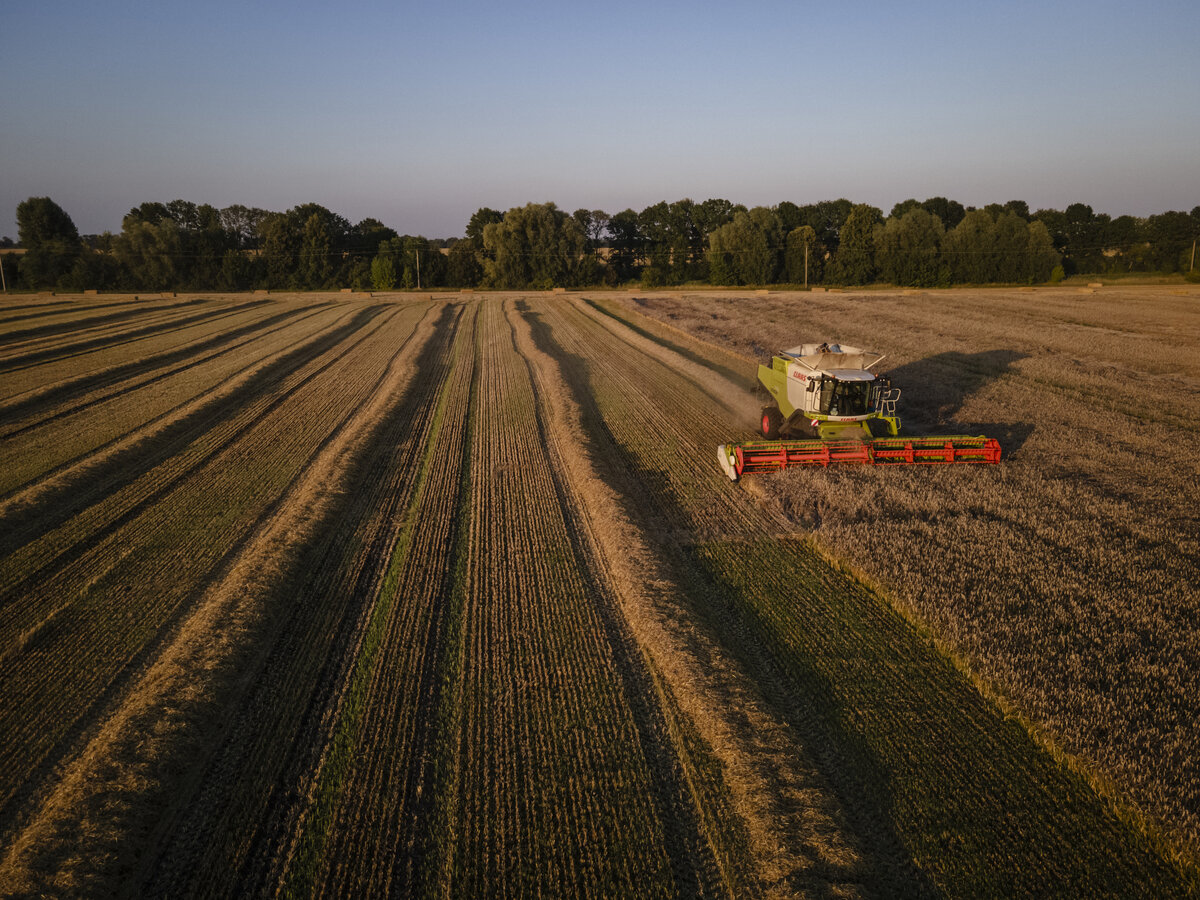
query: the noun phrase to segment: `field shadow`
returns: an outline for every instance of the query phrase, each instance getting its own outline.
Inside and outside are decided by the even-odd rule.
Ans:
[[[171,319],[134,329],[82,339],[77,342],[32,351],[0,360],[0,372],[18,371],[40,363],[65,359],[99,349],[126,344],[141,338],[181,330],[187,327],[264,305],[269,300],[255,300],[228,307],[212,308],[200,313],[176,319]],[[189,301],[186,306],[194,306],[197,301]],[[157,308],[146,312],[162,311]]]
[[[346,338],[388,309],[381,305],[364,310],[340,328],[283,356],[226,400],[215,399],[212,406],[179,423],[168,437],[155,437],[86,476],[83,484],[67,485],[48,498],[0,521],[0,558],[57,526],[182,449],[188,441],[199,437],[220,415],[222,403],[230,403],[232,413],[277,386],[279,380],[335,345],[334,334]],[[279,509],[286,492],[260,512],[213,563],[208,575],[198,580],[153,627],[153,634],[130,656],[122,671],[97,693],[94,702],[49,747],[23,784],[0,797],[0,835],[11,834],[44,780],[96,725],[92,711],[108,709],[147,668],[229,562],[235,559]],[[194,470],[190,468],[96,532],[32,568],[15,587],[0,593],[0,608],[18,598],[50,568],[68,564],[167,493]],[[292,606],[298,578],[309,572],[308,555],[327,546],[331,531],[316,529],[312,539],[294,549],[296,556],[270,575],[281,584],[272,601],[287,610],[287,628],[303,620],[301,608]],[[321,519],[333,523],[350,508],[357,495],[349,492],[336,495]],[[351,471],[354,485],[378,476],[367,460]],[[363,456],[395,445],[394,436],[381,433],[363,452]],[[50,646],[63,626],[56,622],[36,635],[37,643]],[[403,417],[408,411],[402,403],[393,415]],[[421,355],[418,365],[424,364],[435,346]],[[338,536],[344,529],[335,523],[330,528]],[[285,694],[278,689],[272,700]],[[334,439],[331,433],[321,446]],[[162,798],[145,801],[157,804]]]
[[[848,725],[849,711],[839,707],[823,674],[800,656],[781,659],[768,634],[747,611],[755,602],[741,588],[725,579],[690,535],[679,534],[679,524],[691,520],[668,477],[645,466],[611,431],[596,400],[590,361],[560,346],[545,318],[521,302],[516,308],[529,324],[535,345],[558,363],[564,384],[580,410],[583,443],[600,479],[612,490],[630,521],[636,523],[664,561],[673,583],[703,627],[742,666],[773,715],[788,726],[796,741],[806,748],[840,810],[858,860],[842,864],[808,857],[809,872],[789,887],[816,896],[834,896],[836,885],[861,884],[871,896],[908,897],[937,896],[937,891],[916,864],[897,830],[887,771],[868,744]],[[781,823],[796,815],[795,798],[784,790],[767,805]],[[787,762],[764,755],[750,761],[764,773]],[[759,744],[754,734],[742,734],[746,746]],[[789,849],[806,859],[808,847]]]
[[[959,414],[968,399],[994,381],[1007,374],[1015,363],[1026,358],[1030,354],[1008,349],[994,349],[975,353],[945,352],[924,358],[888,371],[893,386],[902,392],[897,411],[902,421],[903,433],[918,435],[944,433],[951,430],[964,434],[983,434],[998,439],[1006,455],[1017,452],[1034,430],[1033,423],[985,423],[960,420]]]
[[[40,410],[52,410],[72,399],[158,369],[168,370],[164,374],[108,393],[93,402],[101,402],[153,383],[163,377],[176,374],[209,361],[211,357],[202,355],[260,331],[266,333],[303,312],[325,308],[331,304],[318,304],[311,307],[286,309],[274,315],[222,332],[198,342],[184,345],[147,358],[139,359],[97,372],[66,379],[32,396],[9,403],[0,403],[4,418],[7,422],[17,422],[34,417]],[[89,402],[64,408],[6,432],[3,436],[9,438],[62,417],[73,414],[93,404]],[[186,364],[173,368],[168,368],[181,361]]]
[[[264,623],[253,636],[247,662],[234,683],[223,684],[224,706],[230,711],[202,737],[189,781],[164,800],[162,834],[168,835],[142,862],[137,880],[141,896],[189,896],[200,890],[196,875],[227,838],[231,814],[247,850],[239,864],[206,875],[205,892],[235,896],[260,896],[271,892],[284,844],[290,838],[297,806],[307,801],[293,789],[316,771],[327,744],[328,714],[345,676],[342,668],[357,657],[356,636],[375,599],[381,575],[391,563],[397,526],[372,527],[372,522],[400,522],[412,498],[412,449],[405,438],[431,418],[452,363],[451,348],[459,323],[456,309],[448,303],[439,315],[433,334],[413,360],[414,375],[355,453],[341,482],[352,488],[337,492],[303,541],[295,545],[274,574]],[[428,766],[435,719],[431,712],[413,739],[420,744],[411,764]],[[441,655],[429,653],[422,683],[427,685]],[[435,796],[423,782],[425,815]],[[412,777],[406,779],[406,801],[412,803]],[[393,892],[412,891],[408,884],[392,885]],[[397,854],[397,863],[413,862],[412,855]]]
[[[262,396],[271,394],[288,377],[361,329],[387,308],[381,305],[362,310],[345,323],[300,345],[258,370],[232,392],[210,398],[179,419],[127,447],[106,455],[101,451],[95,464],[72,476],[27,503],[7,511],[0,531],[0,557],[59,527],[84,510],[131,483],[180,452],[224,420],[231,419]],[[174,485],[238,437],[240,430],[198,458],[193,466],[169,479],[100,530],[45,560],[45,565],[31,569],[21,583],[0,598],[1,605],[39,577],[47,565],[63,566],[173,489]],[[73,460],[38,477],[47,479],[78,460]],[[0,497],[2,501],[24,489],[24,485]]]

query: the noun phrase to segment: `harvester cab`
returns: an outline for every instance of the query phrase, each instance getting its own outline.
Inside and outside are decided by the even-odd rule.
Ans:
[[[783,351],[772,359],[770,366],[759,365],[758,381],[774,402],[762,410],[762,435],[770,441],[787,434],[824,440],[851,439],[868,440],[876,436],[899,434],[900,422],[894,413],[899,390],[891,387],[889,380],[869,371],[885,357],[859,348],[838,344],[805,344]]]
[[[761,430],[764,440],[722,444],[717,449],[717,458],[725,474],[735,482],[742,474],[771,471],[798,465],[828,465],[832,463],[897,464],[999,463],[1001,450],[998,441],[982,436],[901,436],[896,406],[900,393],[887,378],[869,371],[885,357],[867,350],[838,343],[808,343],[783,351],[772,358],[770,366],[759,365],[758,382],[772,401],[762,409]]]

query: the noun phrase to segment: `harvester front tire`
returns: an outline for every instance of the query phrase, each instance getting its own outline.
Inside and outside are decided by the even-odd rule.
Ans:
[[[761,431],[764,438],[768,440],[774,440],[778,438],[780,429],[783,423],[783,416],[779,409],[775,407],[768,407],[763,410],[761,424]]]

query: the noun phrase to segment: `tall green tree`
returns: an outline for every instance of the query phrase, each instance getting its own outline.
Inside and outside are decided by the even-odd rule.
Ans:
[[[1146,225],[1146,235],[1150,245],[1150,263],[1156,271],[1170,273],[1189,270],[1190,263],[1190,252],[1197,235],[1197,224],[1195,219],[1187,213],[1176,211],[1169,211],[1148,217]]]
[[[730,222],[738,211],[745,211],[746,207],[734,204],[728,200],[720,198],[710,198],[696,205],[692,213],[694,224],[700,240],[699,248],[702,253],[707,245],[707,238],[713,231]]]
[[[351,254],[357,258],[372,258],[377,254],[379,245],[384,241],[392,239],[398,236],[397,232],[376,219],[368,217],[355,224],[349,231],[348,238],[349,244],[348,249]]]
[[[268,215],[267,210],[236,204],[221,209],[219,213],[221,223],[228,235],[233,247],[241,250],[258,249],[261,245],[260,223]]]
[[[298,260],[299,264],[298,279],[301,287],[311,290],[317,290],[329,288],[334,269],[331,257],[333,252],[332,241],[327,222],[318,214],[314,212],[305,220],[301,234],[301,242]]]
[[[756,207],[750,210],[736,213],[731,222],[719,228],[709,236],[710,280],[714,283],[731,284],[768,284],[777,281],[782,267],[783,249],[782,228],[775,212],[767,207]]]
[[[943,251],[951,271],[952,280],[956,283],[985,284],[993,280],[997,265],[995,221],[985,210],[970,210],[956,227],[946,234],[943,244]]]
[[[613,272],[615,281],[621,282],[629,281],[636,276],[644,260],[644,251],[645,241],[642,234],[639,215],[631,209],[626,209],[612,216],[608,224],[610,253],[608,261],[609,268]]]
[[[923,209],[939,218],[947,231],[956,227],[966,215],[966,210],[961,203],[940,196],[929,198],[920,204]]]
[[[1027,249],[1022,280],[1031,283],[1043,283],[1049,281],[1054,268],[1060,264],[1061,256],[1054,247],[1052,237],[1043,222],[1030,220],[1027,224]]]
[[[672,217],[670,206],[665,200],[643,209],[638,218],[639,230],[644,241],[646,265],[642,274],[643,280],[649,287],[673,282],[672,262],[676,254],[688,255],[687,241],[678,231]]]
[[[264,263],[265,285],[272,289],[283,289],[299,287],[297,275],[301,236],[292,218],[283,213],[270,213],[261,220],[259,228],[262,244],[260,252]]]
[[[83,252],[83,246],[76,227],[69,215],[49,197],[32,197],[18,204],[16,212],[19,240],[26,251],[19,264],[21,277],[27,286],[34,289],[55,287],[62,278],[70,273]]]
[[[501,223],[505,214],[490,208],[484,207],[477,210],[471,217],[466,227],[465,234],[466,239],[471,242],[475,249],[480,251],[484,249],[483,232],[487,225]]]
[[[890,216],[886,222],[875,227],[874,239],[876,259],[880,278],[889,283],[904,286],[932,286],[949,281],[949,270],[944,268],[939,252],[944,235],[944,229],[939,219],[918,205],[909,207],[900,217]]]
[[[157,222],[134,215],[126,215],[121,234],[114,238],[113,253],[127,271],[134,287],[144,290],[159,291],[174,289],[179,286],[179,265],[183,257],[182,252],[183,242],[178,224],[170,216],[159,218]]]
[[[464,239],[456,242],[451,246],[447,261],[446,284],[451,287],[468,288],[473,288],[479,285],[483,277],[483,269],[478,259],[477,252],[471,241]]]
[[[501,222],[485,225],[483,233],[484,248],[491,257],[484,262],[486,284],[501,288],[531,287],[545,289],[557,286],[578,286],[593,272],[587,252],[587,238],[576,221],[552,203],[528,205],[508,211]]]
[[[821,202],[800,207],[801,217],[801,224],[806,224],[813,228],[820,243],[832,252],[836,252],[839,242],[841,229],[854,206],[849,200],[842,198],[837,200]]]
[[[860,204],[853,207],[839,231],[838,249],[835,257],[833,278],[837,281],[854,285],[868,284],[876,278],[874,238],[875,227],[883,222],[882,212],[878,208],[865,204]]]
[[[371,264],[371,277],[373,289],[379,291],[390,291],[396,289],[397,277],[394,258],[390,255],[380,254],[373,258]]]

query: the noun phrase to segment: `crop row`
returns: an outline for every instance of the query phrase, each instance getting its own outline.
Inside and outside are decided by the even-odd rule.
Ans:
[[[477,421],[473,434],[471,534],[462,680],[461,768],[457,796],[451,798],[457,836],[454,883],[464,894],[479,895],[491,885],[520,884],[545,894],[606,896],[637,891],[646,896],[669,895],[673,888],[672,863],[685,871],[687,860],[669,858],[652,775],[628,693],[631,662],[620,653],[601,611],[606,601],[574,539],[579,525],[565,500],[561,478],[552,460],[526,360],[515,349],[512,329],[497,304],[486,306],[481,334]]]
[[[436,772],[446,762],[441,707],[453,704],[447,695],[458,687],[445,672],[449,660],[458,655],[455,637],[456,607],[462,607],[461,586],[456,581],[455,555],[460,552],[468,513],[461,504],[476,372],[476,337],[479,305],[464,311],[454,338],[454,356],[426,443],[412,454],[407,468],[415,486],[397,532],[396,543],[386,560],[367,634],[354,661],[347,689],[348,701],[339,712],[328,753],[319,772],[311,804],[303,814],[295,855],[287,874],[288,889],[300,893],[414,892],[437,884],[436,833],[432,827]]]
[[[10,335],[10,342],[0,350],[0,371],[14,373],[48,362],[86,356],[98,350],[108,350],[127,347],[144,338],[183,330],[193,325],[228,315],[239,310],[268,305],[266,300],[244,300],[235,304],[206,304],[201,300],[192,300],[175,307],[130,312],[131,320],[124,321],[125,317],[95,325],[74,330],[69,322],[57,327],[62,332],[21,340],[19,335]]]
[[[6,413],[5,434],[71,410],[87,402],[94,402],[119,391],[126,391],[149,379],[160,378],[186,367],[198,364],[214,353],[228,352],[229,345],[251,341],[264,332],[286,327],[292,321],[314,314],[322,305],[280,304],[242,309],[188,327],[182,330],[139,339],[130,345],[85,354],[29,367],[7,379],[1,402]]]
[[[6,417],[6,426],[0,447],[0,494],[10,494],[137,433],[152,433],[198,397],[210,402],[217,396],[228,393],[239,381],[289,350],[300,348],[336,323],[350,318],[350,313],[329,310],[312,313],[223,346],[214,351],[192,355],[182,361],[169,361],[167,365],[61,401]]]

